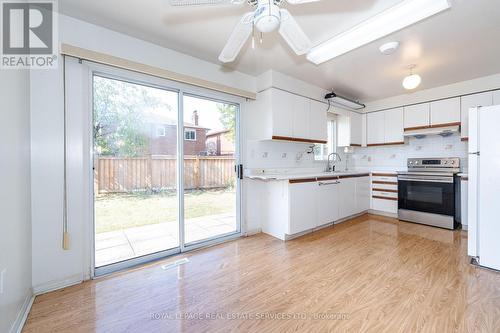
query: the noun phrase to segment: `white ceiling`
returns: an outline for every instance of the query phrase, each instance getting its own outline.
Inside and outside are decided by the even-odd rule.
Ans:
[[[296,56],[275,32],[265,36],[263,44],[252,50],[250,43],[246,45],[236,62],[225,67],[253,75],[258,75],[270,69],[276,70],[326,89],[334,88],[337,92],[365,102],[405,93],[400,81],[408,72],[406,68],[409,64],[418,64],[415,70],[424,79],[419,89],[425,89],[493,74],[500,73],[500,0],[453,0],[451,9],[394,34],[318,66],[309,63],[304,56]],[[243,14],[251,10],[248,5],[187,8],[170,7],[167,0],[150,0],[146,1],[128,0],[60,0],[59,7],[62,13],[176,50],[218,64],[217,58],[234,26]],[[324,0],[314,3],[287,7],[313,42],[317,44],[349,28],[402,0]],[[383,42],[396,40],[402,43],[398,52],[390,56],[382,56],[377,49]]]

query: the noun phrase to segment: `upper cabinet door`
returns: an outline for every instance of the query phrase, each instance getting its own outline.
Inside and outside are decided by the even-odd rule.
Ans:
[[[293,137],[293,123],[294,101],[291,94],[278,89],[272,89],[271,94],[272,103],[271,104],[271,110],[268,111],[272,113],[272,135],[275,136],[289,137]]]
[[[460,98],[458,97],[432,102],[430,104],[430,122],[431,126],[454,124],[460,122]]]
[[[327,105],[323,103],[314,100],[310,100],[310,131],[309,138],[315,140],[323,141],[327,141]]]
[[[404,142],[403,116],[403,108],[397,108],[393,109],[387,110],[383,112],[385,115],[384,120],[385,130],[384,143],[400,143]]]
[[[363,115],[359,114],[355,112],[349,112],[349,115],[339,115],[337,118],[337,147],[361,146],[363,142],[363,123]]]
[[[464,96],[461,97],[461,138],[468,138],[469,109],[474,107],[483,106],[489,106],[493,105],[493,92],[485,92],[482,93]]]
[[[496,90],[494,91],[493,92],[493,105],[500,105],[500,90]]]
[[[310,99],[306,98],[296,95],[290,94],[293,100],[293,137],[301,139],[309,139],[310,133],[310,112],[311,106]]]
[[[374,112],[367,114],[367,145],[381,144],[385,143],[385,112]]]
[[[429,115],[430,107],[429,103],[423,103],[421,104],[413,105],[404,107],[404,130],[408,130],[425,127],[429,126],[430,122]]]
[[[363,115],[360,114],[355,112],[351,112],[350,117],[350,134],[351,140],[350,145],[353,146],[361,146],[363,142],[363,128],[362,121]]]

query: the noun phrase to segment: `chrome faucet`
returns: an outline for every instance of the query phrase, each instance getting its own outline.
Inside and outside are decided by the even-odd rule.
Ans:
[[[341,158],[339,154],[335,152],[328,154],[327,165],[325,171],[326,172],[334,172],[336,162],[338,161],[339,163],[341,160]],[[332,156],[336,156],[335,160],[331,160],[335,163],[332,166],[330,162],[330,157]]]

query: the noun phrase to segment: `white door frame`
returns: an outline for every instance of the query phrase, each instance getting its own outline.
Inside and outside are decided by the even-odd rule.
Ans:
[[[100,276],[167,257],[173,255],[220,243],[241,237],[244,232],[243,228],[242,207],[242,181],[236,176],[236,210],[237,228],[236,232],[221,235],[191,243],[186,246],[185,241],[184,198],[184,163],[178,163],[184,159],[184,126],[182,126],[184,117],[183,102],[184,95],[209,100],[215,101],[237,106],[236,117],[235,144],[235,166],[242,163],[241,117],[242,109],[245,99],[238,97],[206,89],[130,71],[84,61],[83,63],[88,67],[89,107],[87,119],[88,123],[89,143],[90,150],[89,155],[90,172],[89,176],[90,190],[89,206],[91,211],[89,222],[91,234],[90,278]],[[94,75],[160,89],[178,93],[177,157],[177,188],[179,235],[179,247],[146,255],[95,268],[95,219],[93,169],[94,164],[93,137],[93,79]]]

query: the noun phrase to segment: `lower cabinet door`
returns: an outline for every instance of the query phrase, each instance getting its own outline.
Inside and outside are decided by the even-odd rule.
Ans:
[[[318,219],[318,227],[326,224],[331,223],[339,219],[338,192],[338,181],[333,181],[323,182],[319,181],[317,189],[317,196],[316,203],[317,201]]]
[[[339,204],[339,219],[340,219],[356,214],[357,205],[356,194],[356,178],[343,178],[345,179],[340,179],[340,183],[338,188]]]
[[[288,234],[291,235],[315,228],[317,225],[317,217],[316,192],[318,186],[316,182],[310,182],[304,183],[289,184],[289,219]]]
[[[356,202],[357,206],[356,213],[360,213],[369,210],[371,201],[370,192],[370,177],[362,177],[356,178]]]

